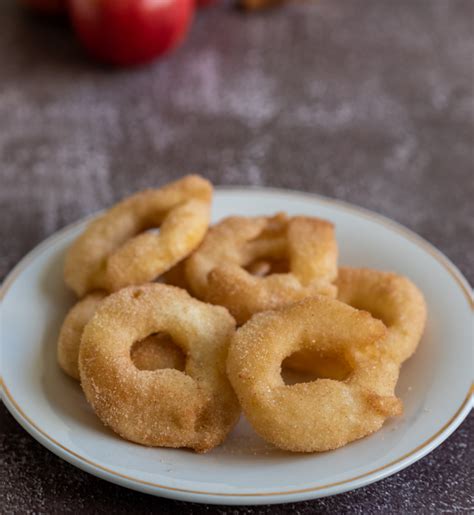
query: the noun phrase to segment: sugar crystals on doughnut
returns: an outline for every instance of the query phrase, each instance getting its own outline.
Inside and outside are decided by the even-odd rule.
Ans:
[[[205,452],[220,444],[238,420],[240,410],[239,405],[225,372],[225,363],[229,342],[235,331],[235,321],[224,308],[203,303],[191,297],[183,289],[161,284],[150,284],[137,287],[128,287],[104,299],[84,330],[79,355],[79,365],[81,384],[87,399],[101,420],[124,438],[147,446],[188,447],[200,452]],[[135,343],[153,333],[167,333],[186,355],[185,371],[173,369],[139,370],[132,361],[131,351]]]
[[[237,394],[245,415],[254,429],[265,439],[282,449],[300,452],[324,451],[337,448],[380,429],[385,419],[402,413],[402,403],[393,393],[398,378],[399,366],[380,352],[377,344],[387,333],[385,326],[366,312],[357,310],[339,301],[318,295],[276,310],[257,314],[237,331],[231,343],[227,364],[229,378]],[[351,369],[348,377],[340,380],[327,378],[290,385],[285,384],[281,376],[281,363],[294,353],[303,350],[315,351],[324,355],[336,357],[348,364]]]

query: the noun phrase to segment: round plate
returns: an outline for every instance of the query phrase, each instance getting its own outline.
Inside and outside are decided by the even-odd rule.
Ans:
[[[363,486],[395,473],[429,453],[452,433],[469,412],[472,404],[472,299],[469,286],[454,265],[424,240],[397,224],[367,211],[340,202],[302,193],[262,189],[222,188],[216,192],[213,209],[214,222],[230,214],[251,215],[269,214],[279,211],[323,217],[336,223],[341,265],[389,270],[406,275],[425,293],[429,313],[426,331],[415,356],[404,364],[397,389],[405,407],[404,416],[388,421],[379,432],[335,451],[317,454],[293,454],[277,450],[255,435],[243,419],[223,445],[204,455],[185,450],[146,448],[121,439],[101,424],[86,402],[79,385],[60,370],[56,362],[56,342],[61,322],[74,299],[62,282],[62,264],[66,248],[83,229],[87,221],[77,223],[52,236],[23,259],[5,281],[1,294],[3,299],[1,334],[4,402],[17,421],[45,447],[72,464],[99,477],[139,491],[186,501],[226,504],[257,504],[291,502],[336,494]]]

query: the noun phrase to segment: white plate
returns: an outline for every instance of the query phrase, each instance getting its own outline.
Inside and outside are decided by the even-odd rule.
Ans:
[[[194,502],[228,504],[255,504],[292,502],[336,494],[363,486],[388,476],[406,467],[431,451],[450,435],[467,415],[471,407],[473,349],[472,300],[470,288],[455,266],[429,244],[403,227],[370,212],[339,202],[303,193],[260,189],[224,188],[215,193],[214,221],[231,214],[254,215],[284,210],[291,214],[308,214],[330,219],[336,224],[342,264],[395,271],[411,278],[425,294],[429,311],[427,329],[415,356],[404,365],[397,390],[405,405],[404,417],[388,421],[378,433],[338,450],[320,454],[300,455],[279,451],[259,439],[242,420],[222,446],[203,456],[184,450],[146,448],[123,440],[102,426],[86,403],[78,384],[62,373],[56,363],[55,350],[58,331],[64,315],[74,300],[62,283],[62,263],[65,249],[84,227],[86,220],[70,226],[51,237],[25,257],[4,282],[1,329],[4,402],[12,414],[29,433],[52,452],[81,469],[117,484],[151,494]]]

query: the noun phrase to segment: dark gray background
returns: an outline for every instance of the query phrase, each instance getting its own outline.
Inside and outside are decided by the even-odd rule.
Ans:
[[[65,25],[24,16],[12,0],[0,0],[0,272],[1,278],[36,244],[61,227],[140,188],[158,185],[191,171],[204,174],[217,184],[267,185],[316,192],[353,202],[395,219],[425,237],[452,259],[471,282],[474,278],[473,245],[473,68],[474,40],[472,26],[474,7],[472,0],[325,0],[289,5],[267,12],[245,15],[225,4],[200,12],[185,44],[175,53],[151,66],[132,70],[114,70],[92,63],[82,52]],[[0,410],[0,510],[4,512],[116,512],[207,513],[217,508],[173,502],[129,491],[81,472],[45,450],[21,429],[2,406]],[[473,415],[440,448],[403,472],[368,487],[331,498],[278,507],[277,511],[366,513],[473,510]],[[219,509],[234,513],[275,513],[273,507]]]

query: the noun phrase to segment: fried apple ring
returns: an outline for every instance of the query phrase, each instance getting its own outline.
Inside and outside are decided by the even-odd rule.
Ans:
[[[224,308],[205,304],[189,296],[184,290],[163,284],[149,284],[138,287],[129,287],[111,295],[104,300],[84,330],[79,353],[79,364],[81,383],[87,399],[101,420],[124,438],[144,445],[171,447],[188,447],[204,453],[222,442],[239,417],[239,404],[225,373],[225,364],[229,342],[235,331],[235,321]],[[186,355],[185,372],[169,369],[148,371],[137,369],[132,363],[130,352],[135,342],[157,332],[167,333]]]
[[[93,290],[115,291],[128,285],[141,284],[155,279],[185,257],[197,247],[205,235],[209,222],[212,187],[208,181],[198,176],[188,176],[159,189],[142,191],[121,201],[89,224],[86,229],[71,246],[66,256],[64,271],[64,278],[67,285],[80,297]],[[147,230],[160,227],[159,233]]]
[[[306,299],[280,309],[257,314],[236,332],[230,347],[227,364],[228,375],[240,401],[244,413],[252,426],[264,439],[285,450],[304,452],[324,451],[337,448],[378,430],[387,418],[402,413],[402,402],[393,394],[399,368],[393,361],[383,358],[376,343],[384,337],[387,331],[383,323],[371,317],[369,313],[357,310],[339,301],[326,297],[319,296]],[[309,350],[340,359],[350,367],[350,375],[344,380],[322,379],[286,386],[281,378],[281,362],[295,351]]]
[[[264,310],[276,308],[315,294],[336,296],[336,287],[333,283],[337,275],[337,245],[332,224],[324,220],[300,216],[290,217],[282,213],[270,217],[230,217],[211,227],[200,247],[186,262],[186,276],[193,293],[209,303],[226,306],[240,325],[248,320],[253,314]],[[288,270],[285,274],[282,265],[286,260]]]
[[[388,333],[382,344],[385,352],[396,362],[400,365],[415,352],[424,330],[427,314],[426,304],[423,295],[417,287],[407,278],[393,273],[368,269],[340,268],[337,281],[338,287],[338,299],[356,308],[368,311],[376,318],[382,320],[388,329]]]

